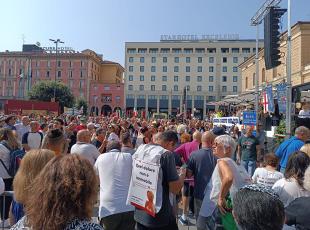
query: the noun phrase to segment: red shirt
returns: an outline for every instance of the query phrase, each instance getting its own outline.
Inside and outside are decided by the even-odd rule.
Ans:
[[[76,131],[81,131],[79,130],[87,129],[87,127],[88,126],[81,124],[76,127]]]
[[[198,141],[194,140],[191,142],[185,143],[178,147],[175,151],[176,153],[180,154],[185,162],[186,163],[188,161],[191,154],[193,152],[199,149],[199,147],[200,143]]]

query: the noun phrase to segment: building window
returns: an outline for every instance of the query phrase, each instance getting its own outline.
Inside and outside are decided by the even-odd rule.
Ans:
[[[139,89],[140,91],[144,91],[144,85],[139,85]]]
[[[155,85],[151,85],[151,91],[155,91]]]
[[[144,66],[140,66],[140,72],[144,72]]]
[[[144,63],[144,57],[140,57],[140,63]]]
[[[266,81],[265,74],[265,68],[263,68],[262,71],[262,82],[265,82]]]
[[[50,67],[50,61],[48,59],[47,63],[47,67]]]
[[[8,73],[10,77],[12,74],[12,70],[10,68],[8,72],[10,73]]]
[[[129,62],[132,63],[134,62],[134,58],[133,57],[129,57]]]
[[[237,86],[233,86],[233,92],[237,92],[238,90]]]
[[[144,81],[144,75],[140,75],[140,81]]]
[[[133,90],[133,85],[128,85],[128,90],[131,91]]]
[[[167,90],[167,86],[166,85],[162,85],[162,91],[166,91]]]
[[[81,89],[84,88],[84,80],[80,80],[79,88]]]
[[[149,50],[150,53],[158,53],[158,49],[156,48],[152,49],[151,47]]]
[[[209,67],[209,72],[214,72],[214,67],[212,66]]]
[[[202,72],[202,66],[198,66],[197,68],[197,72]]]
[[[174,85],[174,91],[178,91],[178,85]]]
[[[229,53],[229,48],[221,48],[221,53]]]
[[[238,76],[233,76],[233,82],[238,82]]]
[[[250,50],[252,49],[248,48],[242,48],[242,53],[250,53]]]
[[[174,82],[178,82],[178,76],[174,76]]]
[[[178,66],[174,66],[174,72],[179,72],[179,67]]]
[[[186,57],[186,63],[190,63],[190,57]]]
[[[61,76],[61,71],[58,71],[57,75],[59,79]]]
[[[233,63],[238,63],[238,57],[233,57]]]
[[[202,76],[197,76],[197,82],[202,82]]]
[[[232,53],[239,53],[239,48],[232,48]]]
[[[134,48],[128,48],[127,51],[127,53],[136,53],[136,49]]]
[[[163,57],[163,63],[167,63],[167,57]]]
[[[227,92],[227,86],[222,86],[222,92]]]
[[[69,78],[72,78],[73,74],[72,70],[70,70],[69,73]]]
[[[69,80],[69,87],[72,88],[73,88],[74,82],[74,80]]]
[[[58,61],[57,66],[60,67],[61,67],[61,61]]]
[[[156,57],[152,57],[151,60],[152,63],[156,63]]]
[[[209,63],[214,63],[214,57],[209,57]]]
[[[186,66],[186,72],[190,72],[190,66]]]
[[[135,68],[133,66],[129,66],[129,72],[133,72],[133,68]]]
[[[213,92],[214,87],[213,86],[209,86],[209,92]]]
[[[214,80],[214,76],[209,76],[209,82],[213,82]]]
[[[133,75],[129,75],[129,81],[133,81]]]
[[[156,78],[155,75],[152,75],[151,77],[151,81],[155,81]]]
[[[256,77],[254,72],[253,75],[253,79],[252,77],[253,83],[252,81],[253,84],[253,88],[255,85],[255,79]]]
[[[227,76],[222,76],[222,82],[227,82]]]
[[[50,71],[47,71],[46,73],[46,77],[49,78],[50,76]]]
[[[223,57],[223,63],[227,63],[227,57]]]
[[[223,66],[222,68],[222,72],[227,72],[227,66]]]
[[[197,90],[198,92],[202,91],[202,87],[201,86],[197,86]]]
[[[174,60],[175,63],[179,63],[179,57],[175,57]]]
[[[184,53],[193,53],[193,49],[189,48],[190,49],[185,48],[184,51]]]
[[[190,82],[190,76],[186,76],[186,82]]]
[[[146,53],[147,51],[147,49],[143,48],[138,48],[138,53]]]
[[[167,66],[163,66],[163,72],[167,72]]]
[[[238,72],[238,67],[233,67],[233,72]]]
[[[181,53],[182,49],[178,48],[172,48],[172,53]]]
[[[69,66],[71,69],[72,65],[72,62],[70,60],[69,62]]]
[[[202,63],[202,57],[198,57],[198,63]]]
[[[190,86],[188,84],[186,87],[187,92],[188,91],[190,91]],[[189,96],[189,95],[188,94],[188,96]]]
[[[80,78],[83,78],[83,71],[80,71]]]
[[[109,91],[110,90],[110,86],[109,85],[105,85],[104,87],[104,91]]]
[[[156,67],[155,66],[151,66],[151,72],[156,72]]]
[[[119,102],[121,98],[119,97],[121,96],[117,96],[115,97],[116,101],[118,101]]]
[[[167,81],[167,76],[162,76],[162,81],[166,81],[165,82]]]

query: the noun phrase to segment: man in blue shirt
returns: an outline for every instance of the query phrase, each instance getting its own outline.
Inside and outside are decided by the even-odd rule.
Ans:
[[[275,153],[275,154],[280,160],[280,170],[283,174],[285,171],[287,162],[291,154],[299,150],[310,137],[310,131],[307,127],[303,126],[299,126],[295,131],[295,136],[294,136],[289,139],[285,141],[280,145]]]

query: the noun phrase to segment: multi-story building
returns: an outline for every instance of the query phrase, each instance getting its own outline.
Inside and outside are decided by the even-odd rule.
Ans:
[[[71,90],[76,99],[81,98],[85,99],[88,103],[91,112],[102,113],[107,114],[112,112],[116,109],[124,110],[124,92],[123,75],[124,69],[120,64],[113,62],[103,60],[102,56],[91,50],[87,49],[81,52],[77,52],[60,48],[56,58],[55,52],[49,52],[42,48],[35,45],[23,45],[23,51],[12,52],[10,51],[0,52],[0,101],[4,102],[7,99],[27,99],[28,92],[35,83],[42,81],[58,81],[68,86]]]
[[[194,114],[202,118],[206,113],[207,109],[212,109],[212,106],[209,107],[208,102],[212,101],[216,101],[228,95],[237,94],[241,92],[241,82],[240,73],[238,66],[255,52],[255,40],[241,40],[236,40],[162,40],[159,42],[127,42],[125,45],[125,79],[126,107],[127,111],[138,110],[143,110],[147,113],[165,113],[172,115],[183,112],[183,94],[185,86],[187,90],[186,111],[190,114]],[[258,46],[262,47],[262,40]]]
[[[297,101],[301,91],[305,91],[310,90],[310,21],[306,22],[298,22],[292,26],[291,33],[291,75],[293,90],[293,98],[295,102]],[[259,72],[258,76],[259,82],[259,89],[261,90],[263,86],[269,83],[275,85],[284,81],[286,81],[287,45],[287,31],[281,35],[280,40],[281,64],[273,69],[266,70],[264,58],[264,48],[259,53]],[[242,93],[245,94],[255,91],[255,77],[256,71],[255,60],[255,56],[252,56],[243,63],[240,66],[242,78]]]

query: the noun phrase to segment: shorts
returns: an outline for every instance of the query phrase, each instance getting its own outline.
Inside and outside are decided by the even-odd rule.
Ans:
[[[184,182],[184,185],[182,191],[182,196],[188,197],[192,197],[193,195],[194,189],[195,188],[188,183],[190,182]]]

